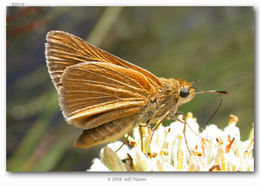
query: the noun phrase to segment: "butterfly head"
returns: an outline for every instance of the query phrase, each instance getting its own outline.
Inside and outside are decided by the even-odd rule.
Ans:
[[[195,94],[195,90],[192,86],[192,84],[188,82],[181,79],[178,79],[179,85],[180,89],[179,87],[178,96],[179,96],[178,99],[178,105],[181,105],[186,103],[190,101],[194,98]]]
[[[179,86],[178,99],[178,105],[181,105],[190,101],[194,98],[195,95],[200,94],[217,94],[221,95],[228,94],[230,93],[227,91],[210,90],[202,91],[204,90],[199,90],[192,85],[195,83],[190,83],[181,79],[178,79]]]

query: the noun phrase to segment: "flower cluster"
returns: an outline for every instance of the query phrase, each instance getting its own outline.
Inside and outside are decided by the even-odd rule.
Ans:
[[[253,129],[247,141],[240,141],[240,132],[238,127],[235,126],[238,121],[238,116],[230,115],[228,126],[223,130],[219,129],[216,125],[209,125],[201,132],[199,132],[199,126],[195,117],[193,117],[192,113],[188,113],[185,119],[186,122],[177,121],[172,123],[167,127],[161,126],[152,134],[153,131],[148,127],[138,127],[134,129],[132,138],[130,135],[127,139],[131,149],[125,144],[118,152],[114,152],[121,146],[122,142],[118,141],[107,145],[107,147],[103,148],[100,153],[100,159],[94,159],[92,166],[88,171],[254,171],[254,163],[253,152],[254,142]]]

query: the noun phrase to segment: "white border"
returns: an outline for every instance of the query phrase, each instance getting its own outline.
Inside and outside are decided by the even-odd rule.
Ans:
[[[209,1],[203,0],[126,0],[74,0],[72,1],[60,0],[20,0],[14,1],[4,0],[0,2],[1,5],[0,10],[1,17],[0,22],[0,44],[0,54],[1,64],[0,83],[1,90],[0,93],[0,116],[1,120],[0,157],[0,185],[16,185],[20,186],[39,185],[70,185],[68,186],[75,185],[80,186],[84,185],[111,184],[138,185],[142,184],[163,185],[224,185],[232,184],[251,185],[255,185],[259,179],[258,166],[258,162],[259,154],[256,158],[255,174],[205,174],[174,173],[168,174],[148,174],[150,173],[142,174],[137,173],[135,174],[107,174],[62,173],[7,173],[6,170],[6,112],[5,114],[6,106],[6,6],[11,6],[13,2],[22,3],[26,6],[255,6],[255,12],[256,34],[255,42],[259,44],[258,30],[259,32],[259,19],[258,14],[260,1],[254,0],[213,0]],[[143,177],[147,178],[147,181],[138,183],[139,182],[108,182],[107,178],[112,176],[135,177]],[[255,99],[256,106],[255,117],[256,129],[255,134],[259,134],[258,119],[257,117],[258,113],[257,106],[260,104],[257,98],[258,86],[258,79],[257,72],[259,72],[259,65],[256,65],[255,73],[256,77]],[[258,54],[258,48],[256,43],[255,55],[256,57],[255,64],[257,64]],[[256,153],[259,148],[258,141],[256,140],[255,144]]]

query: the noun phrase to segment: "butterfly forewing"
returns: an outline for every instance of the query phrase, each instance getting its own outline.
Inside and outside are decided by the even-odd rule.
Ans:
[[[61,31],[51,31],[47,34],[46,53],[47,64],[49,71],[50,75],[53,81],[56,88],[59,88],[61,85],[60,79],[65,69],[69,66],[77,64],[84,62],[91,62],[95,61],[108,63],[132,69],[141,73],[146,76],[150,83],[156,86],[163,87],[163,86],[156,76],[149,72],[137,66],[132,64],[109,53],[96,47],[77,37],[71,34]]]
[[[61,78],[62,86],[59,91],[60,97],[60,105],[67,120],[70,123],[85,129],[96,127],[105,123],[131,115],[137,113],[142,107],[146,106],[150,99],[152,99],[157,95],[158,91],[149,81],[144,75],[136,71],[112,64],[99,62],[87,62],[67,67],[67,68]]]

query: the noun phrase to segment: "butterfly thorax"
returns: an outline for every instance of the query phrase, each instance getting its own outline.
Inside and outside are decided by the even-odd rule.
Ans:
[[[179,85],[178,81],[174,79],[170,79],[160,78],[160,80],[164,86],[153,100],[151,100],[141,113],[140,116],[140,122],[149,124],[154,123],[162,117],[167,113],[173,114],[176,113],[178,106],[177,101],[178,103],[178,89]]]

